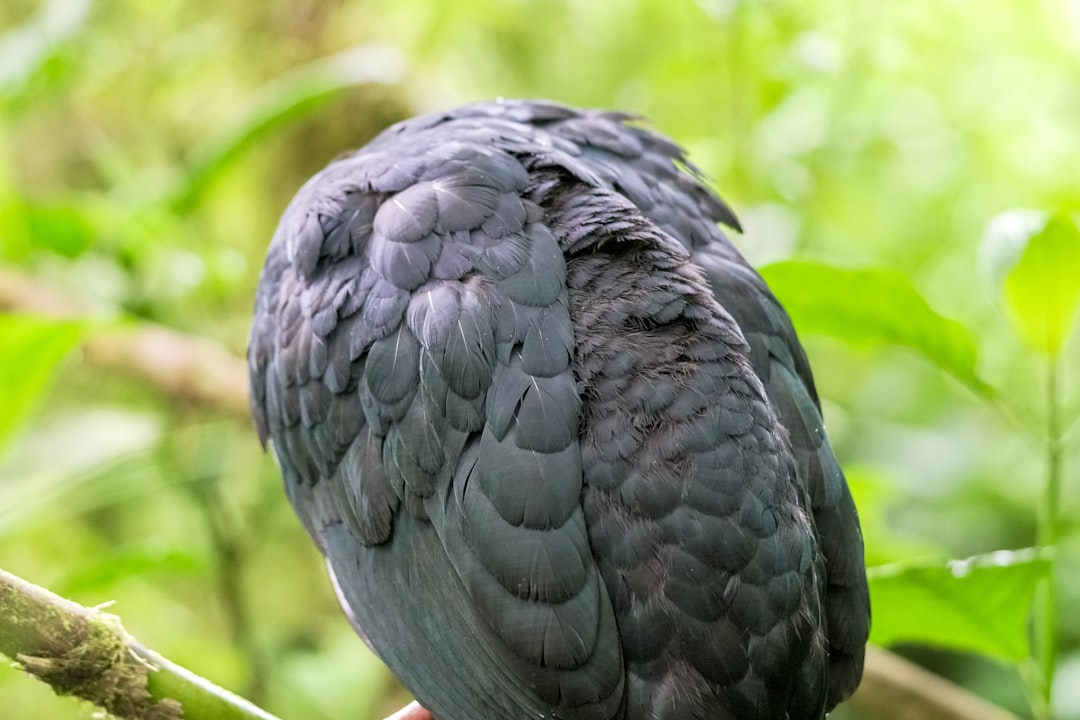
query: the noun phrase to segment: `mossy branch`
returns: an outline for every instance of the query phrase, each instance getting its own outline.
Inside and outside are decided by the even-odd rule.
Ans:
[[[69,601],[0,569],[0,653],[16,661],[23,670],[49,684],[58,695],[72,695],[88,701],[119,718],[140,720],[277,720],[272,716],[241,698],[178,666],[136,642],[124,629],[116,616]]]

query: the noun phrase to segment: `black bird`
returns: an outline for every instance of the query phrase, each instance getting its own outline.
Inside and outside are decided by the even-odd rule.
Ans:
[[[870,617],[857,511],[826,436],[808,360],[782,307],[717,226],[740,227],[731,210],[705,186],[678,146],[623,115],[532,101],[498,101],[419,117],[392,126],[356,153],[335,161],[301,188],[276,229],[259,283],[249,353],[252,411],[262,442],[273,441],[291,503],[326,559],[343,605],[359,635],[439,720],[732,720],[821,718],[859,684]]]

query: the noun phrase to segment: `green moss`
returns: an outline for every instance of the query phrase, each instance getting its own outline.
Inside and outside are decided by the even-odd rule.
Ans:
[[[0,584],[0,611],[4,615],[0,627],[0,650],[16,659],[26,672],[49,684],[57,694],[76,696],[105,709],[117,717],[153,720],[178,720],[184,716],[181,705],[173,699],[154,700],[147,686],[148,666],[132,653],[127,644],[127,635],[116,617],[72,603],[3,572]]]

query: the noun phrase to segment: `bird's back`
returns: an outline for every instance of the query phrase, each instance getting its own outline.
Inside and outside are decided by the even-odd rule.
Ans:
[[[311,180],[289,206],[271,246],[259,289],[250,350],[253,412],[263,440],[273,438],[291,501],[327,558],[347,610],[364,638],[423,703],[443,720],[518,718],[818,718],[858,684],[869,617],[858,522],[845,482],[825,437],[809,367],[785,313],[716,226],[737,224],[731,212],[686,167],[678,147],[616,115],[521,101],[479,104],[401,123]]]

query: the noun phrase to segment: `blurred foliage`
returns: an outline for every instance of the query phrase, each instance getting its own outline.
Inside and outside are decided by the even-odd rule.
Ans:
[[[1023,679],[1037,698],[1056,659],[1057,716],[1080,718],[1080,615],[1080,571],[1077,508],[1080,382],[1076,311],[1080,288],[1080,182],[1080,4],[1074,0],[939,2],[793,0],[462,0],[252,1],[9,0],[0,6],[0,260],[76,297],[91,315],[150,320],[219,340],[241,354],[262,254],[290,194],[327,161],[406,115],[490,96],[527,96],[636,111],[683,144],[739,213],[748,231],[736,241],[790,307],[815,367],[833,442],[850,474],[874,570],[876,638],[928,644],[901,648],[936,670],[1024,716],[1032,715]],[[129,630],[153,648],[289,718],[378,717],[405,698],[340,617],[317,555],[282,497],[279,478],[246,423],[173,404],[131,378],[100,373],[69,351],[93,324],[5,316],[0,321],[0,443],[0,566],[89,605],[113,599]],[[93,709],[60,699],[6,665],[0,668],[0,704],[12,718],[91,717]],[[1026,607],[1041,582],[1031,663]],[[1021,550],[1042,543],[1057,547],[1048,559]],[[957,566],[946,558],[986,556]]]
[[[54,320],[18,315],[0,315],[0,357],[4,358],[0,365],[0,391],[5,399],[5,411],[0,417],[0,451],[4,447],[10,435],[38,401],[56,366],[77,343],[81,334],[80,323],[72,321]]]

